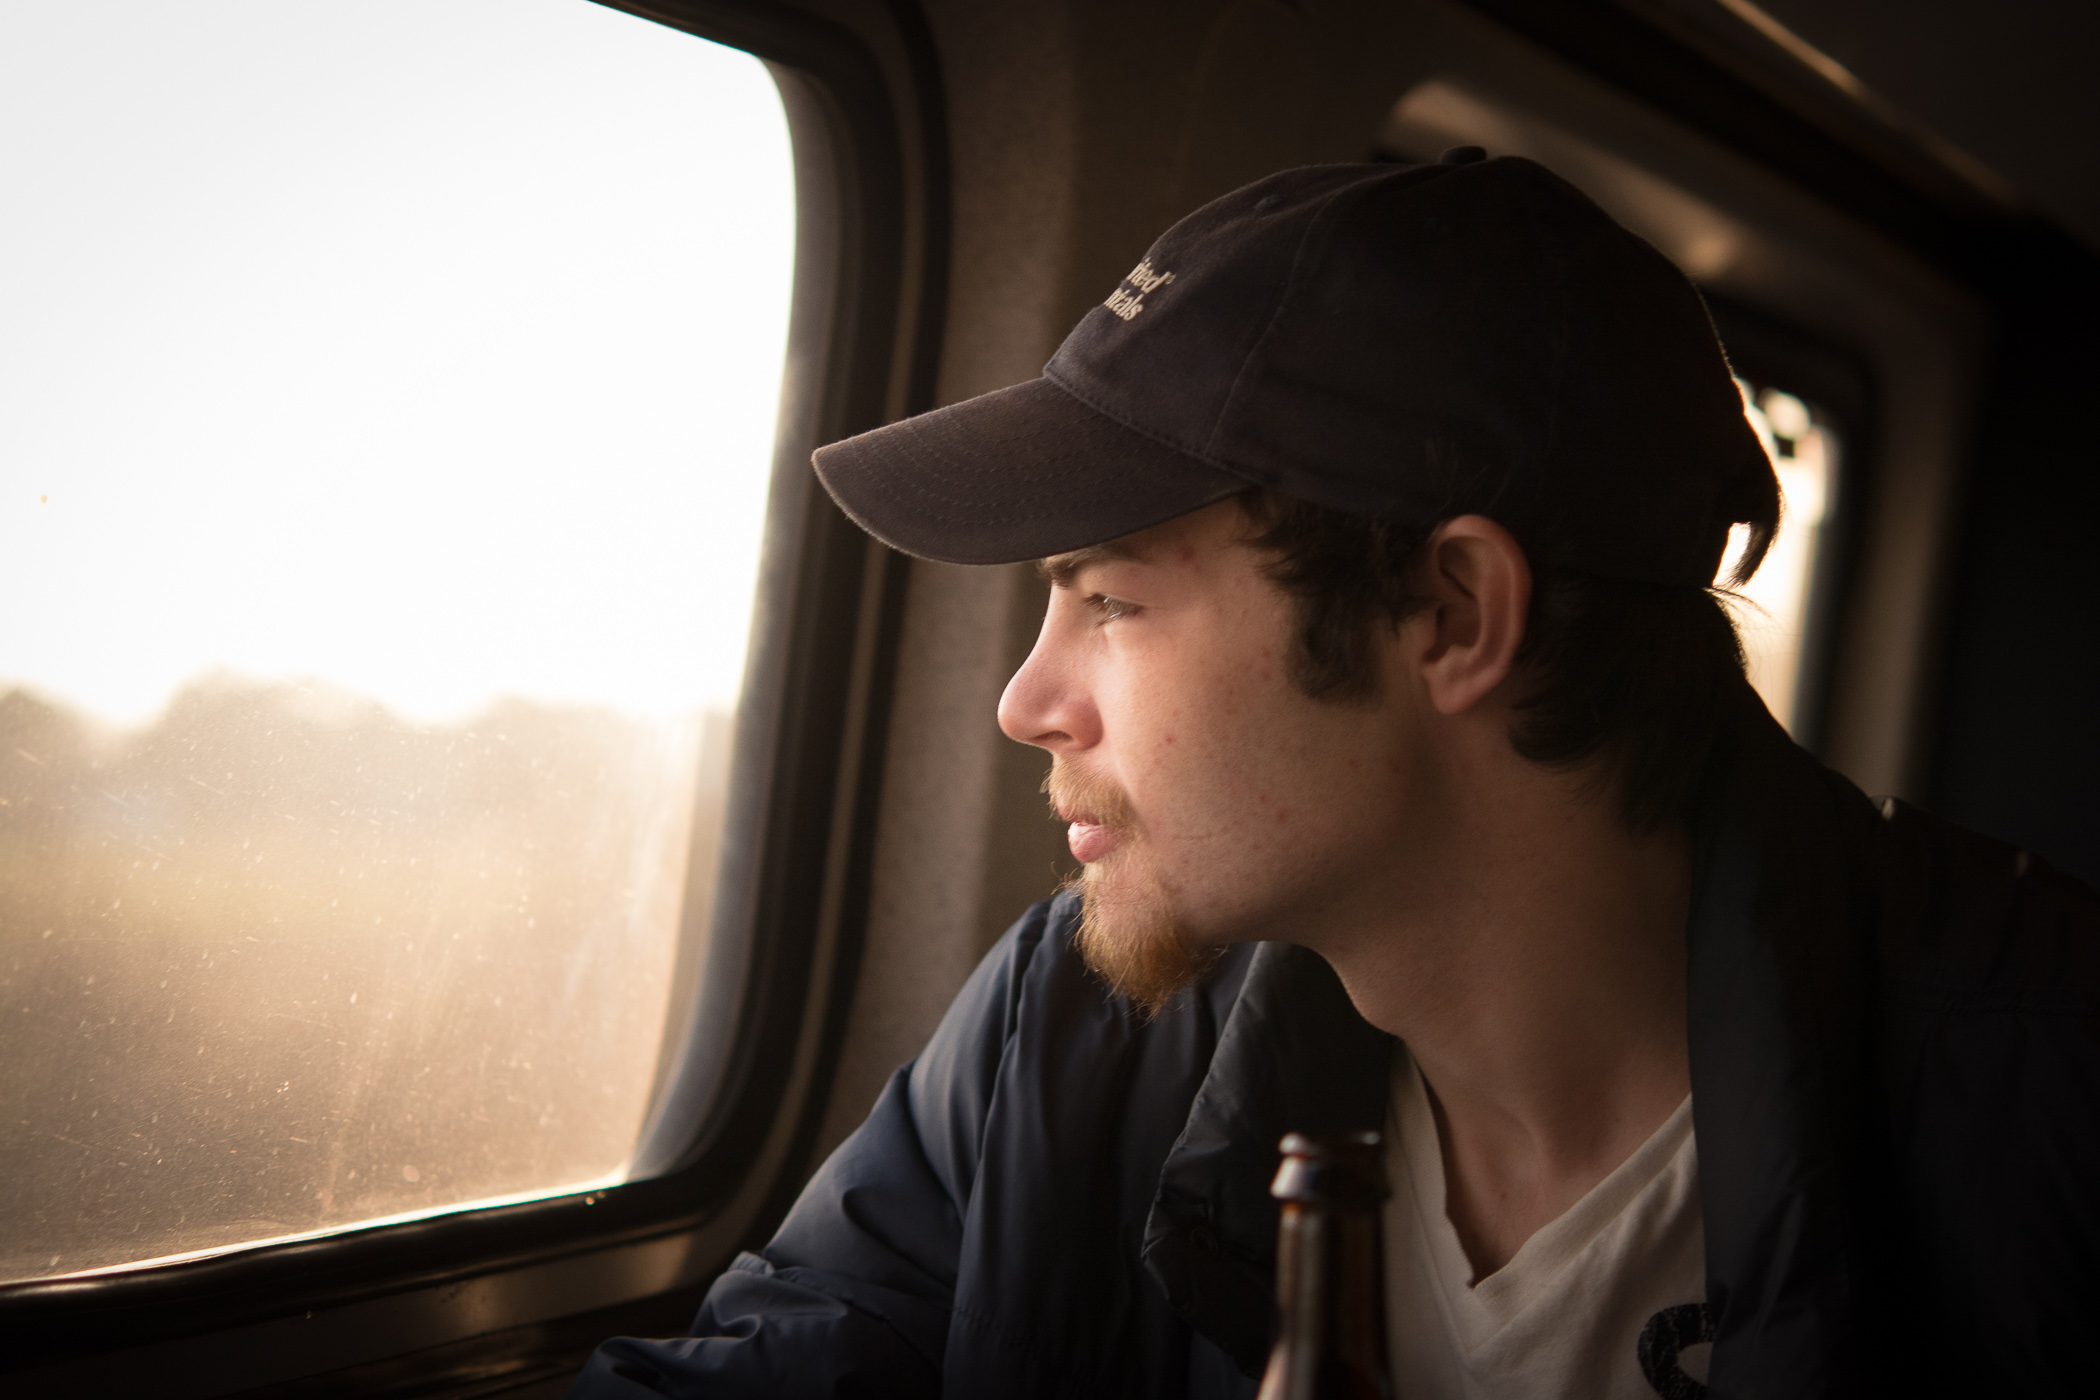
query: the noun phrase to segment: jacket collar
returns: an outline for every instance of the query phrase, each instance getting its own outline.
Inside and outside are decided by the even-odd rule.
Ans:
[[[1175,1310],[1252,1375],[1262,1368],[1273,1332],[1275,1247],[1279,1210],[1268,1189],[1278,1162],[1278,1144],[1285,1133],[1375,1131],[1383,1126],[1394,1040],[1358,1016],[1336,974],[1317,953],[1271,942],[1257,948],[1182,1134],[1168,1156],[1145,1232],[1142,1257]]]
[[[1845,1219],[1846,1119],[1864,1109],[1860,1037],[1867,1003],[1858,855],[1849,845],[1866,799],[1795,746],[1753,699],[1718,758],[1695,824],[1695,894],[1688,932],[1690,1052],[1706,1241],[1709,1310],[1717,1327],[1709,1380],[1713,1393],[1827,1394],[1851,1382],[1858,1309],[1857,1223]],[[1267,1193],[1283,1133],[1382,1130],[1394,1041],[1361,1019],[1326,961],[1306,949],[1267,943],[1258,948],[1184,1129],[1165,1162],[1144,1237],[1143,1258],[1173,1308],[1253,1376],[1262,1366],[1272,1334],[1276,1205]]]
[[[1695,824],[1695,894],[1688,936],[1688,1031],[1708,1278],[1707,1308],[1716,1332],[1708,1382],[1713,1394],[1823,1395],[1872,1388],[1858,1369],[1862,1330],[1861,1249],[1867,1225],[1846,1202],[1862,1198],[1847,1186],[1865,1167],[1878,1114],[1870,1085],[1877,1018],[1870,957],[1879,891],[1873,808],[1857,790],[1810,758],[1755,701],[1716,765],[1714,784]]]

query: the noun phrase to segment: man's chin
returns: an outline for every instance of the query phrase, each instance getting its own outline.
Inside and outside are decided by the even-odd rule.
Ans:
[[[1187,939],[1166,893],[1147,871],[1132,866],[1127,850],[1106,861],[1089,865],[1078,882],[1084,903],[1077,944],[1084,961],[1116,993],[1132,1001],[1148,1019],[1162,1011],[1175,995],[1202,977],[1217,961],[1222,949],[1197,947]]]

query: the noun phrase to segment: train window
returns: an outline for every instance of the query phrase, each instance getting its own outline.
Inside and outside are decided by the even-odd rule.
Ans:
[[[1744,646],[1750,679],[1779,723],[1795,730],[1803,703],[1804,654],[1811,630],[1814,594],[1830,502],[1835,498],[1841,439],[1828,415],[1788,389],[1737,379],[1747,416],[1773,463],[1783,497],[1781,527],[1757,573],[1730,600]],[[1736,526],[1720,572],[1724,578],[1733,569],[1747,540],[1747,528]]]
[[[9,7],[0,19],[0,167],[11,209],[0,229],[0,371],[9,401],[0,426],[0,1008],[0,1282],[115,1268],[622,1180],[651,1105],[675,965],[694,966],[720,836],[729,734],[750,623],[787,321],[795,227],[791,150],[779,91],[758,59],[582,0],[197,0]]]

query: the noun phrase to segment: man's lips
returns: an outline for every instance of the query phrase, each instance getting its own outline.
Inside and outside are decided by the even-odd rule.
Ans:
[[[1068,831],[1068,845],[1074,857],[1082,863],[1090,863],[1108,855],[1120,841],[1119,833],[1113,828],[1081,818],[1070,820]]]

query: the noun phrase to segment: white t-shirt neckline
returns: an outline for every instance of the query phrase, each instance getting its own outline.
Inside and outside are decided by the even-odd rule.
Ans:
[[[1403,1048],[1395,1066],[1386,1166],[1393,1192],[1385,1214],[1388,1324],[1398,1391],[1412,1400],[1538,1394],[1646,1397],[1659,1393],[1643,1372],[1637,1344],[1649,1319],[1662,1309],[1704,1302],[1704,1260],[1691,1103],[1688,1096],[1656,1132],[1570,1209],[1535,1233],[1500,1270],[1472,1284],[1472,1267],[1446,1212],[1444,1171],[1435,1120],[1419,1070]]]

